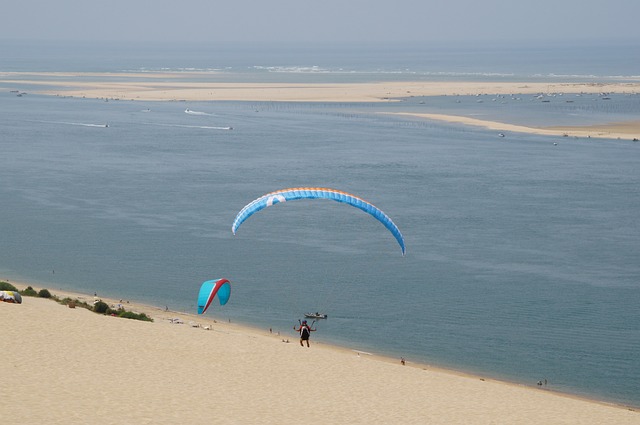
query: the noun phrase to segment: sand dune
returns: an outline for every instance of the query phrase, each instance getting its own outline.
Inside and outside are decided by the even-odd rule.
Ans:
[[[146,312],[156,320],[152,323],[100,315],[81,308],[72,309],[50,300],[26,297],[22,305],[0,303],[0,318],[3,324],[3,342],[0,352],[4,370],[0,391],[3,424],[74,424],[97,423],[183,424],[200,423],[237,424],[257,423],[398,424],[561,424],[640,424],[640,413],[627,408],[570,397],[545,390],[505,383],[409,363],[404,367],[397,360],[371,355],[359,355],[355,352],[312,342],[311,348],[300,347],[292,330],[279,335],[220,322],[133,303],[125,305],[128,310]],[[185,323],[176,325],[169,320],[178,317]],[[94,297],[78,295],[89,302]]]

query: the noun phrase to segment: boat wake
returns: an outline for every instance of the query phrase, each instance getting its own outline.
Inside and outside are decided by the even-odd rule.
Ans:
[[[108,128],[110,124],[100,124],[86,123],[72,122],[50,121],[40,121],[38,122],[54,124],[69,125],[78,126],[89,127]]]
[[[149,123],[145,123],[143,124],[149,125],[166,127],[189,128],[199,129],[216,130],[233,130],[233,127],[227,126],[203,126],[193,125],[171,124]]]
[[[190,110],[188,107],[184,112],[191,115],[211,116],[214,116],[215,114],[204,112]]]

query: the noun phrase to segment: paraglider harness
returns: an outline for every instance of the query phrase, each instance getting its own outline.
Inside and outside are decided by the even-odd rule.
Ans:
[[[308,326],[305,320],[304,325],[299,319],[300,329],[300,336],[302,340],[308,340],[310,336],[311,331],[316,329],[312,329],[314,324],[315,324],[315,319],[310,326]]]

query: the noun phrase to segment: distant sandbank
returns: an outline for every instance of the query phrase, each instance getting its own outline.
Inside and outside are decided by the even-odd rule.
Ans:
[[[596,83],[581,82],[567,83],[525,82],[473,82],[457,81],[453,82],[395,81],[359,83],[270,83],[210,82],[210,77],[216,73],[68,73],[28,73],[6,72],[0,74],[0,84],[19,84],[32,87],[49,86],[35,92],[52,95],[129,100],[160,101],[207,101],[224,100],[247,101],[366,102],[387,102],[411,96],[433,96],[456,95],[562,93],[640,93],[640,83],[634,82]],[[193,81],[185,82],[186,77]]]
[[[554,93],[583,93],[588,94],[615,93],[640,94],[640,83],[634,82],[596,83],[583,82],[565,83],[530,82],[409,82],[331,83],[248,83],[210,82],[213,73],[88,73],[52,72],[46,73],[6,72],[0,74],[0,84],[23,87],[40,94],[89,98],[149,101],[214,101],[305,102],[393,102],[404,98],[422,96],[495,95]],[[585,126],[535,128],[507,123],[441,114],[416,114],[411,115],[422,118],[483,127],[496,130],[558,136],[633,139],[640,139],[640,120],[617,123],[595,123]],[[193,80],[185,83],[184,78]]]
[[[413,363],[401,364],[399,360],[330,346],[312,340],[311,348],[301,347],[292,329],[270,331],[246,328],[226,321],[182,313],[122,300],[99,298],[112,305],[123,304],[127,310],[146,313],[155,319],[153,323],[100,315],[81,308],[71,308],[43,298],[24,297],[23,304],[0,303],[0,318],[3,324],[3,341],[0,350],[4,370],[0,395],[3,405],[3,424],[46,423],[203,423],[272,423],[291,424],[301,422],[371,424],[480,424],[571,423],[594,424],[640,424],[640,413],[634,409],[572,397],[540,388],[511,384]],[[89,302],[94,301],[94,296],[56,291],[51,291],[60,298],[67,296]]]
[[[481,127],[498,131],[503,135],[508,132],[519,133],[524,133],[564,137],[617,139],[636,140],[640,139],[640,120],[616,123],[582,126],[529,127],[494,121],[484,120],[461,116],[439,114],[421,113],[393,113],[397,115],[412,116],[421,118]]]

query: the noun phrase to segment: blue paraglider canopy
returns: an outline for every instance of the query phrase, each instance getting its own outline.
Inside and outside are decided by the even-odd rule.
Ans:
[[[214,279],[203,282],[200,289],[198,299],[198,314],[204,314],[209,307],[213,300],[217,295],[220,305],[225,305],[228,301],[230,297],[230,282],[226,279],[223,278],[219,279]]]
[[[398,228],[390,218],[382,211],[370,203],[354,195],[341,191],[328,188],[306,187],[284,189],[266,194],[246,205],[237,215],[232,226],[232,231],[234,235],[241,224],[253,214],[265,208],[275,204],[293,200],[306,199],[328,199],[347,204],[357,208],[369,214],[375,218],[388,229],[397,241],[401,248],[404,257],[406,250],[403,236]]]

